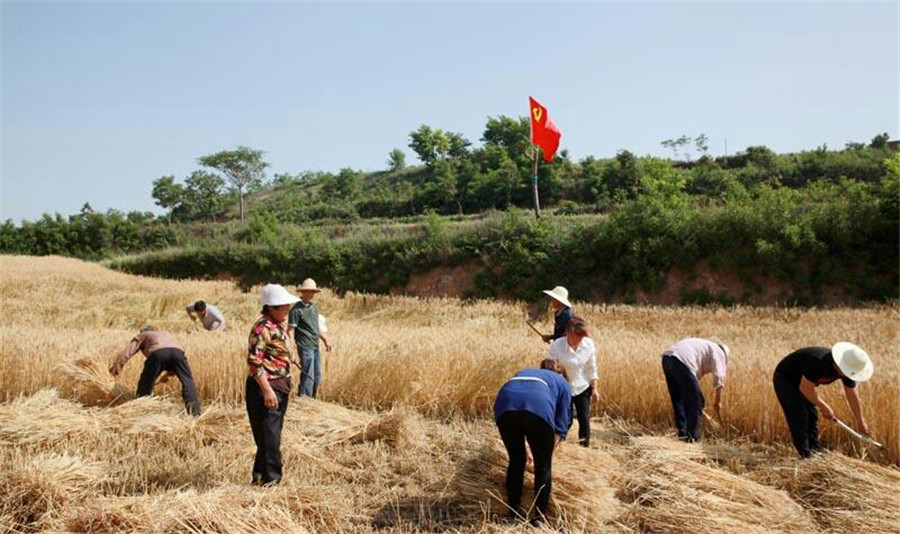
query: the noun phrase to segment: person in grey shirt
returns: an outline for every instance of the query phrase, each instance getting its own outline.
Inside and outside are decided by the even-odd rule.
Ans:
[[[185,311],[194,322],[199,318],[204,328],[209,331],[219,330],[223,330],[225,326],[225,322],[224,315],[216,306],[207,304],[204,300],[197,300],[194,304],[186,306]]]

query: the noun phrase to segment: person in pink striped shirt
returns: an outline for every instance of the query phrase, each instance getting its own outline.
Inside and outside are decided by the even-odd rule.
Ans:
[[[728,357],[730,353],[729,347],[717,339],[686,338],[666,349],[662,355],[662,366],[674,412],[674,420],[678,438],[690,442],[700,441],[700,422],[705,404],[705,399],[700,388],[699,379],[708,374],[713,374],[713,385],[715,393],[713,409],[720,419],[721,395],[725,382]]]

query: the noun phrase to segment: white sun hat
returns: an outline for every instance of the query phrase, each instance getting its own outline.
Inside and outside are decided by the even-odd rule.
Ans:
[[[864,350],[852,343],[846,342],[838,342],[833,346],[831,350],[834,361],[842,373],[848,378],[856,382],[863,382],[869,380],[872,376],[874,372],[874,366],[869,356]]]
[[[567,307],[572,307],[572,306],[568,299],[568,291],[565,287],[561,286],[557,286],[550,290],[543,290],[543,292],[555,300],[561,303]]]
[[[293,304],[299,301],[300,299],[287,291],[284,287],[278,284],[268,284],[262,288],[261,295],[261,303],[265,306],[279,306],[289,304]]]

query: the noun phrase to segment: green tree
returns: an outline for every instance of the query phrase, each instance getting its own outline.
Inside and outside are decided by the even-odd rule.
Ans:
[[[519,164],[526,163],[531,159],[530,153],[532,146],[530,139],[530,122],[528,117],[513,118],[502,115],[496,118],[489,117],[481,140],[487,145],[493,145],[505,149],[510,158]]]
[[[429,126],[423,124],[415,131],[410,133],[410,141],[409,146],[426,166],[430,166],[437,158],[437,145],[438,141],[436,131],[432,130]]]
[[[471,144],[462,134],[450,132],[446,134],[448,141],[448,149],[446,155],[451,158],[458,159],[463,159],[469,157],[469,148]]]
[[[262,182],[265,176],[265,169],[270,165],[263,160],[263,151],[240,146],[233,150],[226,150],[198,158],[198,162],[202,165],[220,171],[238,193],[240,201],[240,213],[241,221],[244,222],[244,192],[245,188]]]
[[[395,148],[389,153],[389,157],[387,161],[388,168],[392,171],[398,171],[404,169],[406,165],[405,158],[405,154],[400,148]]]
[[[155,198],[155,203],[167,211],[168,220],[171,224],[174,209],[183,201],[184,189],[182,185],[175,183],[175,177],[172,175],[167,175],[153,181],[152,198]]]
[[[886,133],[881,133],[883,134],[876,135],[872,140],[870,144],[871,148],[881,149],[886,147],[890,136]]]
[[[221,210],[223,199],[222,193],[225,186],[224,180],[218,175],[201,170],[193,172],[185,181],[185,206],[193,220],[207,219],[215,222],[215,217]]]

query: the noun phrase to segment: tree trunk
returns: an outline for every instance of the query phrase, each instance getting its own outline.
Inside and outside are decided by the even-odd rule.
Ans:
[[[239,188],[240,206],[240,216],[241,222],[244,222],[244,201],[243,188],[241,187]]]

